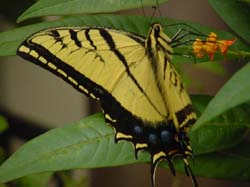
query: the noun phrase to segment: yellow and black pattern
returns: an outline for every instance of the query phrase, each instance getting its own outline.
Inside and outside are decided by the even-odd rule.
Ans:
[[[126,140],[132,142],[135,148],[136,157],[139,150],[146,150],[151,154],[152,164],[152,183],[154,187],[155,182],[154,177],[157,164],[162,160],[167,160],[171,170],[175,175],[175,170],[172,161],[172,157],[179,155],[183,158],[187,175],[191,175],[194,184],[196,187],[196,182],[188,164],[187,158],[192,157],[192,151],[186,134],[188,127],[196,121],[196,116],[192,108],[191,102],[188,95],[183,87],[179,76],[171,63],[173,51],[171,45],[175,43],[167,36],[163,33],[161,25],[157,24],[153,24],[150,29],[147,38],[138,35],[120,30],[98,27],[65,27],[48,29],[35,33],[22,43],[18,49],[17,54],[24,58],[49,70],[69,83],[78,90],[84,93],[90,97],[100,102],[103,109],[106,122],[112,125],[115,130],[115,141]]]

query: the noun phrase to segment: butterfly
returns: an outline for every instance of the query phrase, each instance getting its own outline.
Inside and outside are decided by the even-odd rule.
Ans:
[[[79,91],[85,94],[100,103],[106,123],[112,125],[115,131],[115,141],[118,142],[124,140],[131,142],[134,146],[136,159],[139,151],[144,150],[149,152],[151,156],[151,174],[152,186],[155,186],[155,174],[157,166],[161,160],[166,160],[171,171],[175,176],[175,171],[173,160],[174,156],[180,156],[184,163],[184,167],[187,175],[191,177],[194,186],[198,186],[187,160],[192,157],[192,150],[187,133],[190,126],[194,124],[197,118],[191,103],[189,96],[185,90],[180,77],[178,73],[171,62],[173,57],[173,47],[176,41],[175,38],[171,38],[164,33],[161,24],[155,23],[151,25],[146,37],[141,36],[134,33],[110,28],[100,27],[59,27],[47,29],[35,33],[26,39],[17,49],[17,54],[23,58],[36,64],[48,70],[61,78],[70,84]]]

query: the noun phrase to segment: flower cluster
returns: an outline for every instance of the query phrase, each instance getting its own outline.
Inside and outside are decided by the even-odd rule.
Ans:
[[[208,36],[205,42],[200,39],[196,39],[194,43],[193,44],[193,53],[194,53],[196,57],[200,58],[205,56],[207,53],[210,58],[210,60],[213,60],[215,52],[219,52],[225,56],[229,47],[235,43],[236,39],[226,40],[219,40],[218,41],[217,36],[215,33],[211,32]]]

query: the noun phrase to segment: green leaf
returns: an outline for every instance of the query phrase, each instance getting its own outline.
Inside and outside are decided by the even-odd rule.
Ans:
[[[200,155],[202,155],[206,153],[211,153],[217,151],[225,150],[226,149],[234,146],[238,144],[245,138],[245,134],[246,134],[249,128],[244,125],[227,125],[229,124],[222,126],[216,126],[212,123],[208,125],[197,131],[191,131],[189,134],[191,141],[191,145],[192,145],[195,156]],[[223,125],[223,122],[219,124]],[[239,137],[237,138],[234,137]]]
[[[249,44],[250,44],[250,8],[245,3],[235,0],[209,0],[210,4],[221,18],[226,22],[228,26],[240,36]]]
[[[123,10],[135,8],[142,8],[142,4],[144,6],[143,7],[156,5],[156,1],[154,0],[125,0],[127,1],[121,0],[77,0],[71,1],[73,0],[42,0],[38,1],[21,15],[16,22],[20,22],[25,20],[28,19],[36,17],[52,15],[65,15],[80,14],[85,13],[83,14],[98,13],[113,12]],[[158,3],[166,2],[168,0],[158,0]]]
[[[189,135],[194,152],[195,156],[200,155],[205,153],[209,153],[226,149],[234,146],[241,142],[245,138],[244,134],[245,135],[250,126],[250,122],[248,118],[250,111],[250,103],[248,104],[244,104],[234,108],[224,113],[200,128],[196,131],[189,131]],[[212,97],[201,95],[197,95],[192,97],[193,105],[197,112],[198,116],[203,113],[204,109],[205,109],[207,104],[212,98]],[[192,129],[193,130],[196,125],[195,123]]]
[[[250,102],[234,108],[230,110],[200,128],[196,131],[191,131],[189,135],[194,152],[194,162],[189,163],[195,175],[210,178],[224,179],[235,180],[250,180],[250,158],[249,139],[248,141],[250,123],[249,119],[250,107]],[[195,107],[201,114],[204,109],[206,104],[212,97],[196,96],[192,99]],[[174,163],[176,170],[184,173],[183,160],[182,162],[181,158]],[[168,168],[168,164],[162,163],[163,167]]]
[[[145,152],[140,152],[139,156],[139,160],[135,160],[133,147],[130,143],[122,141],[117,144],[114,143],[114,132],[112,128],[106,125],[102,116],[103,115],[94,115],[71,125],[51,130],[44,134],[32,140],[24,145],[6,161],[2,165],[0,168],[0,182],[5,182],[24,176],[31,174],[48,171],[55,171],[79,168],[90,168],[109,167],[149,161],[149,154]],[[219,124],[228,123],[228,118],[231,116],[229,125],[222,125],[216,129],[213,123],[199,129],[198,131],[190,132],[191,142],[194,149],[195,156],[216,151],[220,151],[235,145],[241,141],[248,127],[242,120],[241,125],[234,125],[231,123],[236,123],[239,118],[235,118],[237,112],[244,113],[244,108],[240,108],[218,119]],[[202,96],[194,97],[194,104],[197,109],[201,109],[206,105],[209,98]],[[249,114],[248,110],[245,115]]]
[[[249,142],[247,140],[230,149],[225,150],[218,152],[203,155],[197,156],[196,155],[194,164],[190,162],[191,167],[193,171],[196,176],[201,176],[209,178],[225,179],[234,180],[244,180],[249,181],[250,177],[250,155]],[[184,172],[183,163],[181,162],[175,162],[175,166],[178,171]]]
[[[6,119],[2,116],[0,114],[0,133],[4,131],[8,128],[8,123]]]
[[[244,139],[247,132],[250,127],[250,121],[248,120],[250,111],[250,103],[248,104],[244,104],[234,108],[224,113],[208,123],[200,128],[196,131],[191,131],[189,134],[194,152],[195,155],[199,155],[227,149],[236,145],[240,143]],[[194,127],[197,125],[195,123]]]
[[[32,140],[24,145],[5,162],[0,166],[0,182],[4,182],[31,174],[47,171],[54,171],[71,169],[76,168],[95,168],[120,165],[125,164],[134,163],[136,162],[131,144],[124,142],[114,143],[114,133],[112,128],[106,125],[102,116],[103,115],[94,115],[76,123],[60,128],[54,129]]]
[[[233,77],[225,84],[211,101],[205,110],[202,115],[198,120],[192,130],[196,130],[209,121],[226,111],[243,103],[249,102],[250,100],[250,84],[248,80],[249,79],[250,65],[250,64],[246,64],[246,65],[233,75]]]

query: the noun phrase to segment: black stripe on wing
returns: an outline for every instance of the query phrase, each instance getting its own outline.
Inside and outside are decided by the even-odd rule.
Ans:
[[[21,45],[30,49],[29,53],[23,52],[19,50],[17,51],[17,55],[18,55],[29,61],[30,61],[46,69],[58,76],[70,84],[75,88],[81,92],[85,93],[86,94],[94,99],[98,99],[104,97],[109,93],[103,89],[100,85],[98,85],[77,71],[72,67],[61,60],[47,50],[47,49],[40,45],[36,44],[34,44],[29,41],[29,43],[25,41]],[[35,51],[38,55],[38,57],[35,57],[30,54],[31,51]],[[46,63],[45,63],[38,59],[42,56],[45,60],[46,58]],[[50,68],[52,67],[48,64],[53,64],[55,68]]]
[[[193,113],[194,115],[194,110],[191,104],[189,104],[187,105],[182,109],[179,111],[175,113],[179,124],[183,124],[180,126],[188,127],[195,123],[196,121],[196,117],[189,118],[187,121],[188,116],[192,115]]]
[[[88,40],[90,44],[94,49],[95,50],[98,48],[95,46],[93,41],[91,37],[90,36],[89,31],[90,33],[90,29],[86,29],[84,33],[85,33],[85,36],[87,40]]]
[[[147,99],[153,107],[161,116],[165,117],[167,116],[163,116],[165,115],[161,113],[148,96],[144,91],[144,90],[138,82],[134,76],[131,72],[128,64],[123,54],[117,49],[114,41],[111,35],[104,29],[99,29],[100,34],[106,42],[107,45],[109,46],[110,50],[114,52],[114,53],[120,61],[121,62],[122,62],[125,67],[126,71],[128,75],[132,80],[137,87],[143,94]]]
[[[78,38],[77,36],[77,32],[72,29],[69,29],[69,32],[72,40],[74,41],[75,45],[79,47],[80,49],[82,47],[82,43],[81,42]]]

